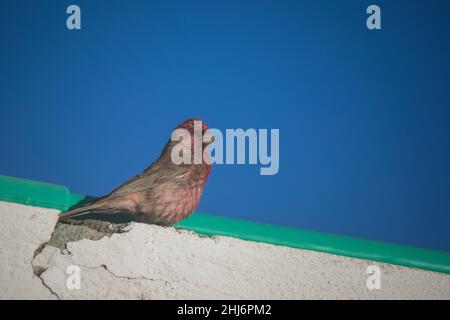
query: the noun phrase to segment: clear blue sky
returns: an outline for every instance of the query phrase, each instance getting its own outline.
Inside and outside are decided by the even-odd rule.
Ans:
[[[259,1],[42,1],[4,0],[0,3],[0,174],[20,177],[67,185],[74,192],[100,196],[143,169],[158,156],[173,127],[188,117],[200,117],[214,128],[280,128],[280,173],[274,176],[260,176],[258,166],[218,166],[214,168],[198,211],[213,214],[450,251],[450,95],[449,91],[450,69],[450,1],[440,1]],[[368,31],[365,26],[367,5],[377,3],[382,9],[382,31]],[[66,7],[77,3],[82,9],[82,31],[66,30]]]

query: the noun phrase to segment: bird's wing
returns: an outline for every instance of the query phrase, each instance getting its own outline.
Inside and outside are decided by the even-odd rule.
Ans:
[[[184,176],[189,173],[189,169],[185,167],[185,170],[180,170],[180,167],[175,170],[171,170],[163,169],[157,165],[154,165],[147,169],[142,173],[132,178],[125,182],[105,196],[104,198],[109,200],[115,198],[126,196],[130,194],[135,193],[154,188],[156,185],[160,185],[166,181],[173,181],[183,177]]]

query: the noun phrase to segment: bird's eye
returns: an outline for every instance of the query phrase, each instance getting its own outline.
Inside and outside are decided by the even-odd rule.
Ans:
[[[215,137],[213,136],[205,136],[205,139],[203,141],[204,144],[210,144],[215,141]]]

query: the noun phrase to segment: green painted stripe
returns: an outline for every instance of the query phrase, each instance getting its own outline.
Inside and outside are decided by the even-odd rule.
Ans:
[[[0,175],[0,200],[4,201],[13,202],[29,205],[62,210],[67,210],[67,201],[70,193],[67,187],[63,186],[39,182],[23,179],[4,176]]]
[[[450,253],[400,245],[366,240],[349,237],[309,231],[293,228],[264,224],[241,220],[196,213],[179,223],[174,227],[190,230],[204,235],[213,236],[217,235],[228,236],[242,239],[316,251],[357,258],[388,263],[450,274]],[[86,198],[83,194],[70,194],[68,187],[3,176],[0,176],[0,200],[57,209],[64,211]]]

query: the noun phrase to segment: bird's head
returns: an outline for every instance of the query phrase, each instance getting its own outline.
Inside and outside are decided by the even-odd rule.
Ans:
[[[208,129],[208,125],[200,119],[189,118],[177,126],[173,131],[171,137],[164,150],[163,154],[165,153],[167,158],[170,154],[173,163],[177,164],[177,161],[173,161],[172,157],[175,155],[180,156],[186,155],[189,152],[191,156],[191,163],[199,163],[194,161],[194,156],[201,154],[204,161],[206,157],[210,161],[210,156],[208,152],[204,152],[207,146],[214,141],[214,137],[208,134],[205,134]],[[201,145],[201,150],[196,150],[196,148],[200,148]]]
[[[208,129],[208,125],[200,119],[193,118],[189,118],[175,128],[176,129],[184,129],[188,131],[190,135],[191,139],[191,147],[194,148],[194,140],[197,134],[199,139],[202,143],[202,150],[204,150],[208,145],[214,141],[214,136],[205,135],[205,133]]]
[[[208,128],[208,125],[203,121],[200,119],[193,118],[189,118],[177,126],[176,128],[182,128],[187,130],[193,134],[194,132],[195,125],[197,124],[199,128],[201,128],[203,134]]]

